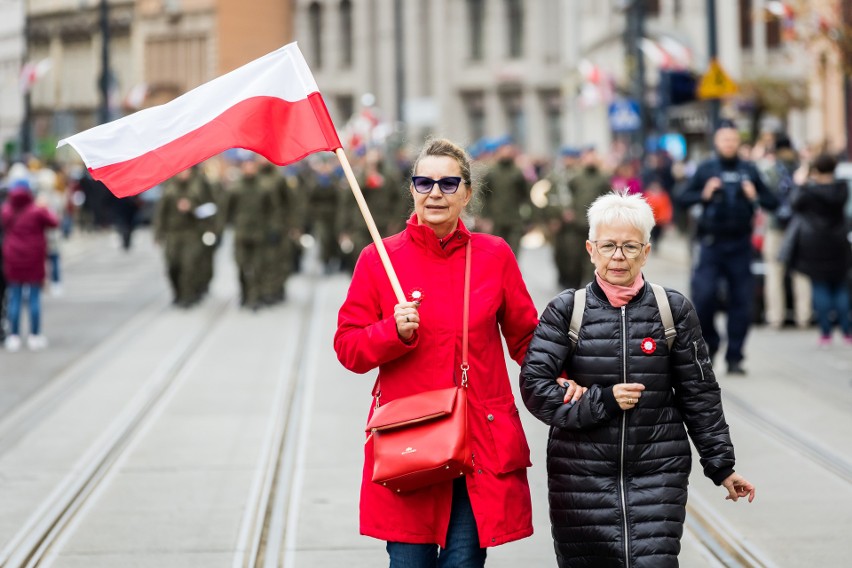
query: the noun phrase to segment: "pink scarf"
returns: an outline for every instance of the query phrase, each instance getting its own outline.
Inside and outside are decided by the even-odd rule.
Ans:
[[[616,307],[620,307],[625,305],[641,290],[644,285],[644,281],[641,272],[637,277],[631,286],[622,286],[609,283],[604,280],[595,272],[596,281],[603,290],[612,306]]]

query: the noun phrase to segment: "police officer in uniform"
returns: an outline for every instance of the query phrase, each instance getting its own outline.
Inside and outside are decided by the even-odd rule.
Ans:
[[[694,175],[677,200],[682,207],[702,206],[697,229],[699,252],[693,270],[691,284],[691,295],[712,360],[722,342],[713,322],[718,306],[719,284],[725,283],[727,295],[727,348],[726,357],[728,374],[745,375],[743,365],[745,340],[750,323],[754,281],[751,271],[753,251],[751,241],[753,219],[758,206],[774,211],[778,204],[777,198],[766,186],[754,164],[739,157],[739,133],[731,121],[723,121],[713,137],[717,155],[699,165]]]

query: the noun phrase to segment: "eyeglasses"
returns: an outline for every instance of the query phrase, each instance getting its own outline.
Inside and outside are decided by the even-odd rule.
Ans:
[[[415,190],[421,194],[429,194],[436,183],[443,194],[451,194],[455,193],[462,182],[462,178],[457,176],[447,177],[443,177],[437,180],[432,179],[424,176],[413,176],[411,180]]]
[[[621,249],[622,253],[626,258],[631,259],[637,258],[641,253],[646,243],[632,242],[628,242],[618,245],[611,241],[592,241],[595,245],[597,252],[603,256],[608,257],[612,257],[617,249]]]

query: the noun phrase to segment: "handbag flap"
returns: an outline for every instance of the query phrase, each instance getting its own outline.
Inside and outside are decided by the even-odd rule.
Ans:
[[[451,415],[455,404],[458,387],[428,391],[396,399],[376,408],[366,426],[366,431],[388,430]]]

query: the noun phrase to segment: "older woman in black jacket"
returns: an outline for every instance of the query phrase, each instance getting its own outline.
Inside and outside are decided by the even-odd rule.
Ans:
[[[706,476],[729,491],[727,499],[754,498],[755,487],[734,471],[734,451],[722,409],[719,389],[694,308],[681,293],[665,289],[676,332],[671,348],[667,345],[661,311],[650,284],[644,281],[641,272],[650,251],[649,236],[654,223],[652,211],[641,196],[612,193],[597,199],[588,211],[590,230],[586,248],[596,269],[595,279],[586,286],[585,305],[574,306],[575,290],[565,290],[548,304],[529,346],[521,373],[521,393],[530,413],[551,426],[547,459],[550,512],[559,567],[677,567],[691,461],[687,431],[695,444]],[[556,382],[563,371],[586,391],[577,403],[566,403],[570,396]],[[573,309],[585,310],[576,345],[568,336]]]

